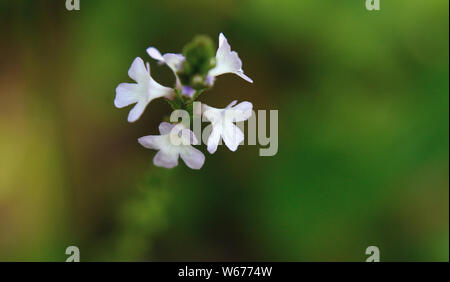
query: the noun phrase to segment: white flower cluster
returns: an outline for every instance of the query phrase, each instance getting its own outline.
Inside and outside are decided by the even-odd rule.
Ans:
[[[129,77],[137,83],[122,83],[117,86],[114,104],[117,108],[120,108],[135,104],[129,113],[128,122],[134,122],[140,118],[148,104],[154,99],[164,97],[174,109],[189,110],[189,107],[205,89],[212,87],[217,76],[227,73],[234,73],[249,82],[254,82],[242,71],[242,62],[236,52],[232,50],[225,36],[221,33],[219,37],[219,45],[214,57],[203,56],[202,51],[205,44],[201,42],[194,47],[194,52],[187,54],[179,54],[169,53],[162,55],[155,47],[150,47],[146,50],[150,57],[156,60],[161,64],[165,64],[174,72],[176,79],[176,84],[174,88],[166,87],[155,81],[151,76],[149,63],[145,64],[141,58],[137,57],[133,62],[128,72]],[[154,164],[161,167],[172,168],[178,165],[178,159],[180,156],[187,166],[193,169],[199,169],[204,165],[205,155],[191,145],[199,145],[195,134],[182,123],[173,124],[163,121],[159,126],[160,135],[150,135],[139,138],[138,142],[144,147],[158,151],[153,160]],[[207,142],[207,151],[212,154],[216,151],[221,138],[231,151],[236,151],[239,145],[244,139],[244,133],[233,123],[248,120],[252,114],[252,103],[245,101],[238,104],[235,100],[223,109],[216,108],[203,104],[201,108],[202,119],[211,122],[212,130]]]

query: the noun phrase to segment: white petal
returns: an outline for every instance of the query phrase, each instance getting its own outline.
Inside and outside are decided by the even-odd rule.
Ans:
[[[153,149],[158,150],[161,148],[162,144],[162,137],[158,135],[151,135],[147,136],[141,137],[137,141],[144,147],[149,149]]]
[[[135,122],[141,116],[149,102],[149,101],[147,102],[143,100],[142,100],[138,102],[129,113],[128,118],[128,122]]]
[[[204,113],[208,112],[210,110],[215,108],[211,107],[204,103],[201,103],[201,112]]]
[[[157,49],[153,47],[150,47],[146,50],[150,57],[160,62],[160,63],[164,63],[168,65],[175,73],[179,70],[181,64],[185,59],[185,58],[182,54],[168,53],[162,55]]]
[[[197,149],[191,146],[186,146],[180,153],[181,158],[182,158],[186,165],[192,169],[199,169],[203,166],[205,159],[205,157],[203,153]]]
[[[179,54],[176,54],[168,53],[163,55],[164,60],[167,65],[173,72],[175,76],[176,80],[176,87],[180,89],[182,85],[177,73],[181,68],[182,64],[183,63],[185,59],[183,55]]]
[[[116,96],[114,101],[114,105],[118,108],[121,108],[137,102],[141,99],[142,95],[145,93],[142,88],[138,84],[126,83],[120,83],[116,89]]]
[[[177,73],[180,69],[185,59],[185,57],[181,54],[168,53],[163,55],[155,48],[154,47],[150,47],[146,49],[149,56],[156,60],[161,64],[165,63],[172,70],[175,75],[176,79],[176,84],[179,89],[181,87],[181,83],[178,77]]]
[[[212,107],[209,106],[205,104],[202,104],[202,112],[203,118],[209,121],[213,124],[217,123],[222,120],[222,113],[223,109],[219,109]]]
[[[222,135],[224,142],[228,148],[232,151],[236,151],[239,145],[244,139],[244,135],[241,130],[237,126],[232,123],[227,123],[224,128]]]
[[[233,108],[234,110],[247,111],[252,111],[253,106],[251,102],[245,101],[242,102],[238,104],[234,107]]]
[[[212,154],[216,152],[220,139],[222,131],[222,127],[220,126],[214,126],[208,139],[207,145],[207,149],[210,154]]]
[[[169,139],[170,143],[175,146],[185,145],[197,145],[198,141],[195,135],[190,129],[185,127],[182,123],[175,124],[169,133],[170,134]]]
[[[186,137],[189,139],[185,141],[187,142],[185,143],[192,145],[198,145],[199,143],[194,133],[189,129],[186,128],[181,131],[181,135],[183,138]]]
[[[241,69],[236,72],[234,73],[239,76],[245,80],[251,83],[253,83],[253,80],[251,78],[244,74],[243,70]]]
[[[233,100],[230,104],[227,105],[225,109],[228,109],[234,106],[235,104],[236,106],[237,100]]]
[[[219,35],[219,49],[224,43],[228,44],[227,40],[223,33],[221,32]]]
[[[175,125],[167,122],[161,122],[159,126],[159,131],[161,135],[165,135],[170,133],[172,129]]]
[[[164,59],[160,52],[155,48],[154,47],[150,47],[146,50],[149,56],[154,59],[161,62],[164,62]]]
[[[177,152],[170,153],[162,151],[158,151],[153,160],[153,162],[156,166],[168,168],[172,168],[178,165],[178,157],[179,157]]]
[[[180,70],[182,62],[183,63],[185,59],[185,58],[183,55],[179,54],[168,53],[163,55],[163,58],[165,62],[172,70],[175,74]]]
[[[129,77],[139,83],[146,83],[148,80],[150,76],[149,71],[147,70],[143,61],[140,57],[137,57],[133,62],[128,72]]]
[[[237,112],[234,115],[234,120],[232,121],[237,122],[244,121],[250,118],[252,114],[253,104],[247,101],[245,101],[240,103],[231,109]]]

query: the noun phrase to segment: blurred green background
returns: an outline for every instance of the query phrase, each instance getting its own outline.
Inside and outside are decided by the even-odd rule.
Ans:
[[[65,261],[65,247],[73,244],[80,248],[82,261],[171,261],[175,260],[232,261],[365,261],[365,248],[372,245],[379,246],[382,261],[449,261],[449,1],[381,0],[381,11],[371,13],[365,9],[365,1],[299,0],[155,1],[81,0],[81,11],[66,11],[64,1],[0,0],[0,42],[0,260]],[[259,157],[258,146],[241,146],[234,154],[222,145],[212,157],[202,145],[207,161],[200,171],[189,170],[183,163],[173,170],[158,168],[152,165],[153,152],[137,144],[137,137],[157,133],[157,125],[171,110],[162,99],[152,102],[140,120],[132,125],[126,122],[128,109],[114,109],[115,87],[122,82],[130,82],[127,71],[133,59],[139,56],[152,63],[152,76],[164,85],[172,85],[175,79],[167,67],[159,66],[146,55],[145,48],[155,46],[162,52],[180,52],[184,44],[198,34],[207,34],[216,41],[222,31],[243,60],[243,69],[256,83],[250,84],[232,74],[219,77],[214,88],[199,100],[221,108],[234,99],[251,101],[256,109],[279,109],[279,151],[274,157]]]

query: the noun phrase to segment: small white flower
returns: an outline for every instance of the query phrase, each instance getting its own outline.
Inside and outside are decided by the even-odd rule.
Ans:
[[[168,53],[167,53],[163,55],[159,52],[159,50],[154,47],[149,47],[146,51],[150,57],[156,60],[161,64],[165,64],[172,70],[175,75],[176,79],[176,84],[177,88],[181,88],[181,83],[178,77],[177,72],[181,70],[182,64],[185,60],[185,58],[182,54]]]
[[[182,69],[182,65],[186,58],[182,54],[168,53],[162,55],[159,50],[154,47],[149,47],[146,51],[150,57],[156,60],[161,64],[166,64],[173,72],[175,76],[176,80],[176,88],[181,90],[182,94],[191,98],[196,90],[189,86],[182,85],[177,73],[179,71]]]
[[[211,82],[209,83],[212,85],[214,78],[222,74],[229,73],[233,73],[239,76],[249,82],[254,83],[252,79],[245,75],[242,69],[242,63],[236,51],[231,51],[231,48],[228,42],[223,33],[220,33],[219,38],[219,45],[218,49],[216,53],[216,66],[208,72],[208,78]]]
[[[157,166],[168,168],[172,168],[178,165],[178,158],[181,157],[185,164],[192,169],[199,169],[204,165],[205,157],[203,153],[189,144],[197,145],[198,142],[193,132],[180,124],[174,125],[163,121],[159,126],[160,135],[151,135],[142,137],[137,140],[143,146],[150,149],[159,150],[153,159],[153,163]]]
[[[149,103],[154,99],[161,97],[173,98],[173,89],[161,85],[154,80],[150,75],[150,67],[148,63],[146,68],[142,59],[137,57],[133,62],[128,72],[129,77],[138,83],[120,83],[116,89],[116,96],[113,104],[118,108],[121,108],[136,103],[136,104],[130,112],[128,116],[128,122],[135,122],[142,114]]]
[[[224,141],[225,145],[232,151],[236,151],[238,146],[244,139],[244,133],[232,122],[238,122],[248,120],[252,114],[252,103],[245,101],[236,105],[237,101],[235,100],[229,104],[226,108],[220,109],[214,108],[204,104],[202,104],[202,109],[203,117],[211,122],[212,130],[207,143],[207,149],[212,154],[216,151],[221,137]]]

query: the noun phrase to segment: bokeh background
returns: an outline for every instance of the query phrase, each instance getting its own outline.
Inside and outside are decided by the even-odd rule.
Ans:
[[[65,261],[65,247],[73,244],[80,248],[82,261],[248,261],[365,261],[365,248],[372,245],[379,246],[382,261],[449,261],[449,2],[445,0],[411,0],[381,1],[381,12],[368,12],[363,1],[303,0],[151,1],[81,0],[81,11],[66,11],[64,1],[0,0],[0,261]],[[221,31],[243,60],[245,72],[256,81],[252,85],[233,75],[220,76],[213,90],[201,96],[202,101],[221,108],[234,99],[251,101],[256,109],[279,110],[279,151],[274,157],[259,157],[259,146],[242,146],[234,153],[221,146],[213,156],[208,154],[204,167],[199,171],[190,170],[183,164],[172,170],[158,168],[152,165],[153,151],[144,149],[136,141],[138,137],[157,133],[157,125],[171,110],[162,99],[152,102],[140,120],[132,125],[126,122],[128,109],[114,109],[115,87],[122,82],[130,82],[127,71],[133,59],[139,56],[151,62],[153,76],[164,85],[172,85],[175,79],[167,67],[159,66],[146,55],[145,48],[155,46],[163,52],[177,52],[197,34],[207,34],[216,41]]]

